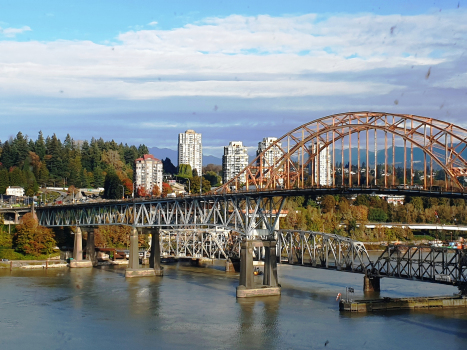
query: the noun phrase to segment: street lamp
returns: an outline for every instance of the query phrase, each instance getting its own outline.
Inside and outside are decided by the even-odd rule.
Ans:
[[[122,187],[122,201],[124,198],[124,194],[125,190],[124,192],[124,186],[121,184],[118,185]]]

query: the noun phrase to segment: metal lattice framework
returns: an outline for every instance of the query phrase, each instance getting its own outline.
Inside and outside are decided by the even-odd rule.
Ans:
[[[225,230],[161,230],[160,235],[161,256],[178,258],[183,257],[218,259],[240,258],[240,246],[243,236],[237,233]]]
[[[458,249],[397,245],[389,245],[374,263],[368,266],[369,273],[375,276],[411,279],[462,286],[467,287],[467,249]]]
[[[58,206],[49,206],[36,209],[40,225],[51,227],[72,226],[121,225],[129,225],[137,227],[160,227],[187,228],[220,227],[235,231],[248,236],[255,235],[267,235],[273,233],[278,224],[281,211],[285,201],[285,197],[277,197],[272,194],[256,194],[218,195],[209,195],[201,197],[189,197],[169,199],[157,199],[152,201],[136,202],[105,202],[80,205]]]
[[[417,160],[414,160],[414,151],[421,150],[423,154],[424,190],[433,187],[433,177],[426,171],[436,165],[445,172],[445,190],[454,188],[464,190],[458,178],[467,174],[467,161],[463,157],[467,147],[467,130],[454,124],[431,118],[411,115],[374,112],[352,112],[332,115],[306,123],[287,133],[272,144],[260,154],[239,174],[221,187],[215,192],[227,192],[233,188],[245,185],[247,190],[251,187],[258,189],[285,189],[343,185],[367,187],[378,184],[375,176],[372,180],[370,174],[376,174],[379,162],[383,167],[383,175],[379,185],[388,188],[395,186],[395,176],[396,164],[403,167],[403,186],[414,186],[414,171]],[[396,160],[396,147],[403,150],[403,154]],[[384,162],[378,161],[378,152],[384,152]],[[246,184],[240,183],[242,178],[246,178]],[[348,159],[348,167],[345,166],[345,159]]]
[[[315,267],[320,267],[364,273],[371,264],[370,258],[364,244],[346,237],[319,232],[290,230],[281,230],[279,234],[278,249],[281,259],[286,258],[290,264],[296,262],[302,265],[309,265]]]

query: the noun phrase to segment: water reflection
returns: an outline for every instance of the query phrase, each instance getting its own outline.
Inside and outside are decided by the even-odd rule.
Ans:
[[[272,297],[252,298],[240,298],[236,300],[240,306],[238,320],[239,320],[237,333],[239,338],[238,345],[242,348],[276,348],[277,341],[280,337],[278,327],[278,317],[280,302],[280,296],[270,296]]]

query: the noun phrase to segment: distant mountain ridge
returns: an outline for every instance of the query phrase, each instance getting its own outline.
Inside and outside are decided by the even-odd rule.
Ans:
[[[166,148],[151,147],[149,150],[150,154],[151,154],[157,158],[163,160],[161,159],[169,158],[174,165],[177,166],[178,157],[178,153],[177,151],[172,149]],[[209,155],[203,155],[203,166],[206,166],[208,164],[222,165],[222,160],[221,158]]]

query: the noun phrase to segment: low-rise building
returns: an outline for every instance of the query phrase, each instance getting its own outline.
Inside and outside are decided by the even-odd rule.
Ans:
[[[6,195],[10,195],[19,197],[23,197],[24,195],[24,190],[22,187],[18,186],[9,186],[6,190]]]

